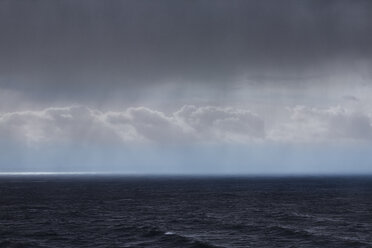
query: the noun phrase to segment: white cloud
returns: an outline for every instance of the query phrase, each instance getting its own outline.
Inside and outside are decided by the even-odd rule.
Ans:
[[[198,139],[205,140],[214,139],[237,142],[242,142],[253,139],[263,139],[265,136],[264,121],[254,113],[246,110],[233,108],[222,108],[209,106],[205,107],[197,107],[188,105],[181,108],[179,111],[175,112],[174,116],[197,136]]]
[[[15,112],[0,114],[0,136],[2,140],[31,144],[54,142],[119,143],[140,142],[161,143],[204,142],[229,142],[236,141],[243,142],[264,137],[264,129],[263,122],[257,115],[245,110],[226,108],[185,106],[174,113],[168,114],[143,107],[129,108],[121,112],[103,112],[85,107],[73,106],[61,108],[48,108],[41,111],[31,111]]]
[[[97,142],[118,141],[118,137],[114,130],[101,118],[103,113],[96,110],[92,110],[85,107],[66,107],[62,108],[50,108],[40,111],[28,111],[7,113],[0,115],[0,136],[17,142],[35,143],[75,141],[92,142]]]
[[[129,108],[125,111],[121,112],[112,112],[106,113],[104,118],[106,122],[110,124],[113,129],[120,133],[125,133],[129,129],[135,133],[137,141],[158,142],[175,142],[187,138],[188,136],[181,126],[173,116],[168,116],[161,112],[152,110],[144,107],[138,107],[136,108]],[[125,134],[121,136],[126,141],[126,136]]]
[[[13,142],[23,144],[74,143],[105,144],[137,144],[146,143],[169,144],[216,143],[248,143],[257,141],[295,143],[302,142],[308,143],[333,141],[340,142],[361,141],[372,140],[372,119],[368,114],[341,107],[313,108],[302,106],[288,108],[289,116],[269,123],[269,130],[265,129],[264,120],[256,114],[244,109],[207,106],[201,107],[187,105],[174,112],[169,114],[143,107],[129,108],[123,111],[114,112],[110,111],[105,112],[81,106],[77,106],[58,108],[49,108],[39,111],[11,112],[0,114],[0,141]]]
[[[270,131],[270,135],[271,139],[280,141],[301,142],[313,142],[336,141],[357,141],[370,140],[372,137],[372,132],[371,117],[367,114],[351,110],[338,106],[339,107],[319,108],[313,108],[302,106],[298,106],[288,109],[290,112],[290,119],[287,121],[278,125]]]

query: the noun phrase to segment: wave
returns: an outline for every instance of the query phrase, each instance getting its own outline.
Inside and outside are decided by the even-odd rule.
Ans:
[[[37,243],[32,241],[28,242],[29,241],[20,241],[6,240],[4,241],[0,241],[0,248],[27,248],[31,247],[38,248],[44,248],[44,247]]]
[[[220,246],[209,243],[205,241],[202,241],[188,235],[183,235],[168,231],[164,233],[163,241],[164,240],[170,240],[175,243],[173,244],[177,247],[181,247],[199,248],[225,248],[222,246]]]
[[[198,239],[189,235],[185,235],[172,231],[164,231],[157,227],[153,226],[138,226],[134,227],[122,226],[120,227],[116,227],[115,230],[116,231],[128,232],[129,231],[136,234],[140,239],[146,239],[142,242],[148,244],[154,243],[152,244],[154,245],[159,243],[164,245],[169,244],[173,247],[178,247],[201,248],[223,248],[223,246],[220,246],[204,241]]]

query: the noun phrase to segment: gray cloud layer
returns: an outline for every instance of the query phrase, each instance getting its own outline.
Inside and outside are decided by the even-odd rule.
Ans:
[[[288,110],[291,112],[290,120],[279,125],[275,129],[271,131],[271,136],[274,140],[287,141],[317,142],[326,141],[367,141],[372,139],[372,120],[370,114],[358,112],[345,108],[339,106],[319,109],[302,106],[297,106]]]
[[[226,108],[185,106],[170,115],[144,107],[130,108],[122,112],[103,112],[83,107],[50,108],[40,111],[29,111],[0,114],[0,137],[4,140],[29,144],[69,142],[76,143],[80,142],[101,144],[110,143],[158,143],[162,144],[177,143],[182,144],[192,142],[204,143],[223,142],[244,142],[248,140],[264,138],[264,123],[258,116],[246,110]]]
[[[270,128],[265,128],[265,123],[263,118],[247,110],[234,108],[224,108],[208,106],[198,107],[187,105],[176,111],[169,114],[143,107],[129,108],[121,112],[104,112],[84,107],[49,108],[41,111],[30,111],[5,113],[0,115],[0,137],[2,141],[27,145],[52,144],[74,144],[81,143],[102,145],[107,144],[159,144],[163,145],[178,144],[246,144],[258,142],[311,143],[342,141],[372,141],[372,117],[367,113],[360,113],[341,107],[335,107],[319,109],[300,106],[289,109],[289,118],[276,123],[271,123]]]
[[[330,73],[329,68],[342,63],[349,71],[358,68],[358,63],[371,64],[372,52],[371,46],[372,42],[372,2],[364,0],[320,1],[274,0],[234,1],[175,1],[171,0],[149,1],[111,1],[91,0],[75,1],[71,0],[57,1],[40,0],[32,1],[2,0],[0,6],[0,88],[24,93],[35,101],[60,99],[68,101],[102,101],[116,92],[120,92],[129,102],[141,95],[143,90],[166,83],[174,84],[185,88],[203,85],[214,90],[225,92],[233,87],[239,77],[247,77],[246,83],[269,87],[273,85],[314,84],[315,79]],[[370,77],[370,73],[363,69],[363,73]]]

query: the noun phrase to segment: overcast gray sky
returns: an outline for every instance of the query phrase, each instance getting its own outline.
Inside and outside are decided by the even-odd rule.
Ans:
[[[233,91],[238,83],[248,84],[269,88],[274,84],[283,87],[291,87],[300,83],[313,84],[337,73],[363,73],[370,78],[371,72],[359,66],[370,66],[372,53],[371,45],[372,41],[372,3],[368,1],[297,1],[293,0],[275,1],[174,1],[170,0],[150,1],[104,1],[100,0],[78,1],[67,0],[59,1],[36,0],[32,1],[21,0],[14,1],[2,0],[1,4],[0,25],[1,36],[0,41],[0,88],[18,91],[37,101],[90,101],[106,101],[110,97],[118,97],[118,91],[131,101],[142,97],[141,92],[149,87],[165,86],[190,91],[206,86],[212,91]]]
[[[129,163],[141,165],[134,154],[146,150],[156,161],[166,153],[155,150],[161,147],[177,147],[172,156],[174,160],[165,163],[179,165],[179,172],[187,171],[179,160],[197,151],[206,158],[193,163],[202,165],[202,172],[212,172],[212,163],[222,160],[218,157],[225,145],[240,146],[229,150],[235,157],[236,168],[227,161],[223,170],[260,172],[256,169],[265,163],[268,173],[276,171],[269,165],[275,162],[250,156],[250,163],[244,167],[244,148],[277,153],[273,146],[285,146],[289,154],[302,145],[333,149],[333,155],[346,156],[344,160],[354,164],[357,158],[365,164],[372,159],[364,153],[362,159],[356,147],[368,147],[372,139],[372,69],[372,1],[363,0],[335,1],[261,0],[253,1],[185,0],[132,0],[122,1],[84,0],[80,1],[68,0],[55,1],[43,0],[1,0],[0,6],[0,146],[7,147],[7,156],[0,161],[0,170],[48,170],[62,155],[77,158],[62,170],[83,170],[91,167],[79,167],[96,148],[89,150],[86,146],[115,147],[94,161],[91,171],[98,168],[100,159],[116,165],[106,170],[124,170]],[[295,166],[311,157],[310,153],[292,160],[285,159],[290,165],[288,171],[306,171]],[[351,146],[349,155],[338,154],[334,144]],[[161,170],[159,166],[147,167],[150,161],[144,161],[141,172]],[[128,146],[135,149],[129,162],[119,149],[128,151]],[[76,145],[85,146],[85,154],[72,154]],[[40,163],[40,149],[46,151],[48,159]],[[318,165],[305,163],[309,171],[317,172]],[[331,159],[324,154],[317,164],[327,163]],[[22,162],[10,155],[21,153]],[[333,164],[328,171],[335,171]],[[39,168],[35,163],[45,164]],[[47,150],[46,146],[55,148]]]

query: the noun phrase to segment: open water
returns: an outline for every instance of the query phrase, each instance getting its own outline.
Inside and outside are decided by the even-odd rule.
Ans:
[[[197,177],[125,177],[95,176],[42,176],[0,176],[0,247],[169,247],[344,247],[372,247],[372,177]]]

